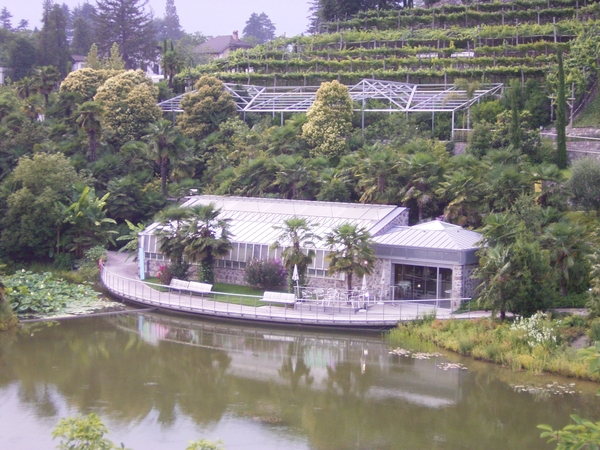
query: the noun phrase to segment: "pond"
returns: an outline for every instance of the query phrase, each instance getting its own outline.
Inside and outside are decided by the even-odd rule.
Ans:
[[[4,449],[19,450],[56,447],[50,433],[60,418],[97,412],[110,430],[109,439],[136,450],[185,449],[189,441],[204,438],[223,441],[225,449],[448,449],[544,449],[554,448],[539,438],[538,423],[563,427],[574,413],[597,420],[600,416],[600,402],[595,398],[596,384],[554,377],[518,373],[447,353],[425,359],[390,354],[388,344],[380,335],[250,327],[146,313],[136,313],[25,326],[18,334],[0,334],[0,441]],[[467,369],[447,368],[448,363],[462,363]]]

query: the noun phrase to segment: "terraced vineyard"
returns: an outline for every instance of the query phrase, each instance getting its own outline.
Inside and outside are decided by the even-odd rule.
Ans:
[[[568,52],[574,39],[586,29],[596,27],[600,18],[600,4],[594,1],[566,0],[517,0],[513,2],[476,3],[469,5],[382,11],[368,11],[343,20],[321,24],[319,34],[279,39],[249,50],[233,52],[227,59],[217,60],[192,70],[190,76],[195,79],[204,74],[212,74],[227,82],[272,86],[317,85],[321,82],[336,79],[349,85],[366,78],[417,83],[439,83],[450,84],[459,77],[487,83],[506,82],[513,78],[542,80],[555,63],[557,48]],[[179,76],[179,83],[183,84],[188,74]]]

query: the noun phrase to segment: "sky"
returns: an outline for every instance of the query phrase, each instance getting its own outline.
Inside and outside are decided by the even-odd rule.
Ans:
[[[237,29],[241,35],[246,22],[253,12],[260,14],[264,11],[276,27],[276,37],[284,34],[288,37],[300,34],[306,31],[308,24],[308,0],[175,0],[175,4],[182,27],[187,33],[198,32],[208,36],[227,35]],[[6,6],[13,16],[12,23],[14,27],[23,19],[28,20],[31,28],[40,26],[40,20],[42,13],[42,0],[0,0],[0,9]],[[164,17],[166,0],[149,0],[148,5],[153,9],[155,17]],[[85,0],[55,0],[56,3],[65,3],[71,8],[85,2]],[[94,5],[96,0],[89,0]]]

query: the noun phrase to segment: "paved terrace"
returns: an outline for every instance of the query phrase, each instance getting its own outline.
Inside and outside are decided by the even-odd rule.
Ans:
[[[449,309],[440,306],[449,306],[450,300],[440,300],[436,307],[435,300],[421,301],[412,300],[379,302],[357,311],[350,308],[323,307],[315,304],[297,303],[293,308],[276,305],[246,306],[239,303],[241,299],[259,305],[261,297],[246,296],[214,292],[207,295],[193,295],[189,292],[172,290],[168,292],[163,292],[140,280],[137,271],[137,264],[131,260],[126,262],[127,254],[121,253],[109,252],[108,260],[101,268],[101,280],[105,287],[114,295],[124,300],[158,308],[203,316],[277,324],[335,327],[346,328],[390,328],[396,326],[399,321],[408,321],[435,312],[438,319],[484,317],[490,313],[478,311],[455,314]]]

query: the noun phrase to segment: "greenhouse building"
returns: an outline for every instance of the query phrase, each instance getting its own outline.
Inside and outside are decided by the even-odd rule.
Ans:
[[[281,199],[249,198],[201,195],[189,197],[182,207],[213,204],[221,211],[219,218],[229,218],[232,246],[228,255],[217,260],[215,275],[218,282],[244,285],[244,268],[251,259],[281,259],[282,248],[272,248],[280,233],[285,220],[295,217],[304,218],[314,226],[313,232],[322,238],[337,226],[347,223],[366,228],[372,236],[376,258],[375,271],[365,279],[369,290],[382,299],[418,299],[471,298],[477,283],[471,277],[478,260],[476,254],[481,235],[458,226],[436,220],[408,227],[408,209],[392,205],[358,204]],[[156,275],[160,266],[166,264],[167,259],[160,252],[156,232],[162,225],[154,223],[140,233],[138,262],[141,278]],[[308,286],[315,288],[345,288],[344,274],[328,274],[328,256],[329,250],[322,239],[314,243],[316,256],[308,270]]]

